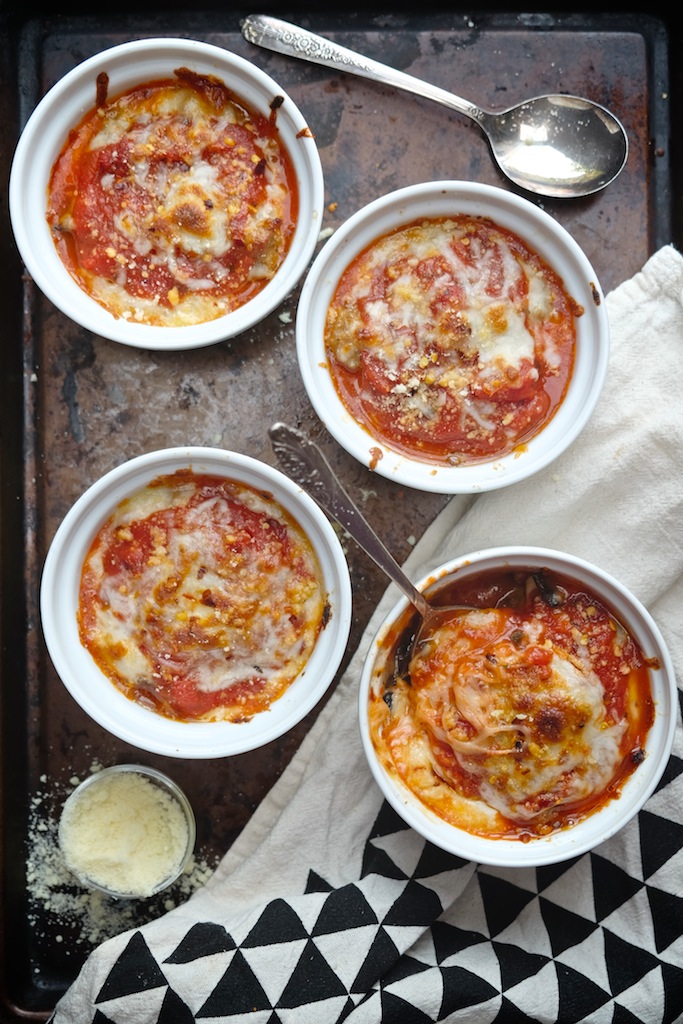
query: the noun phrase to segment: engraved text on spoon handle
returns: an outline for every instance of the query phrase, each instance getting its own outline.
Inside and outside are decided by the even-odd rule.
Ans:
[[[408,91],[446,106],[479,122],[486,113],[468,101],[442,89],[364,56],[290,23],[267,15],[249,15],[241,21],[242,32],[245,38],[256,45],[290,56],[296,57]]]

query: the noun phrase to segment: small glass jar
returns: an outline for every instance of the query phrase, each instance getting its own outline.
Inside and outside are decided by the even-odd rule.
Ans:
[[[140,765],[122,764],[109,767],[93,774],[78,785],[65,802],[59,822],[59,843],[67,866],[83,885],[96,889],[114,898],[149,898],[167,888],[183,873],[193,854],[196,837],[196,823],[191,804],[176,783],[158,770]]]

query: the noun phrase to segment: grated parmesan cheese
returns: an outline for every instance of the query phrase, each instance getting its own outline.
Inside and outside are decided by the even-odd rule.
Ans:
[[[42,974],[45,969],[39,953],[44,944],[53,953],[58,934],[64,938],[63,951],[67,960],[81,961],[96,945],[130,928],[139,927],[182,904],[209,880],[217,865],[218,858],[209,859],[202,851],[196,851],[178,879],[160,894],[145,900],[118,900],[99,890],[85,887],[78,881],[67,865],[58,838],[59,810],[70,790],[81,781],[75,777],[66,784],[44,775],[30,797],[25,869],[28,904],[28,922],[39,951],[31,956],[33,973]],[[89,774],[97,774],[103,767],[94,759]]]
[[[141,898],[151,896],[182,870],[189,842],[189,829],[186,816],[178,800],[150,778],[136,771],[125,771],[99,776],[85,787],[74,792],[65,803],[59,827],[59,840],[67,865],[78,878],[117,893]]]

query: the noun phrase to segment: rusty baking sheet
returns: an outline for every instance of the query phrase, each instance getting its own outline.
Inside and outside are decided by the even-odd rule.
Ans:
[[[186,762],[149,755],[118,742],[82,714],[56,676],[43,647],[37,603],[45,552],[61,518],[86,487],[121,461],[158,447],[180,444],[223,446],[274,463],[266,428],[278,418],[300,425],[315,437],[396,557],[402,561],[447,498],[411,491],[370,473],[339,449],[317,421],[300,379],[295,357],[294,326],[298,289],[263,323],[234,340],[191,353],[158,353],[128,349],[89,334],[60,315],[22,273],[8,222],[6,184],[13,147],[22,124],[45,91],[75,64],[104,48],[137,36],[188,35],[226,47],[256,62],[289,91],[305,115],[320,147],[326,182],[326,228],[335,229],[356,209],[383,193],[424,179],[463,178],[506,187],[477,125],[426,100],[250,46],[238,31],[241,14],[219,7],[146,16],[119,1],[114,15],[78,16],[62,3],[59,17],[2,11],[0,102],[3,128],[2,266],[1,544],[2,598],[0,863],[2,868],[0,935],[0,1012],[4,1023],[45,1019],[96,941],[164,911],[166,900],[103,906],[65,886],[55,854],[54,825],[65,794],[96,765],[135,760],[165,770],[184,787],[198,816],[197,871],[170,899],[183,900],[226,851],[291,759],[319,709],[291,733],[254,753],[211,762]],[[589,95],[612,109],[627,125],[631,149],[626,169],[612,186],[588,200],[541,202],[583,246],[606,291],[635,273],[654,250],[672,239],[666,28],[656,18],[535,14],[345,15],[344,20],[321,14],[276,12],[271,11],[494,109],[548,90]],[[346,538],[354,592],[354,617],[348,660],[386,584],[379,570]]]

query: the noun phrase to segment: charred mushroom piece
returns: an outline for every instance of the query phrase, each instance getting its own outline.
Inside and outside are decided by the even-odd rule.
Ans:
[[[415,640],[419,626],[419,622],[413,620],[409,626],[402,632],[396,643],[394,650],[394,667],[392,676],[393,680],[404,679],[410,684],[410,662]]]
[[[550,607],[559,607],[563,605],[565,599],[563,594],[559,589],[554,587],[549,581],[547,572],[544,570],[532,573],[532,578],[536,586],[542,600]]]

